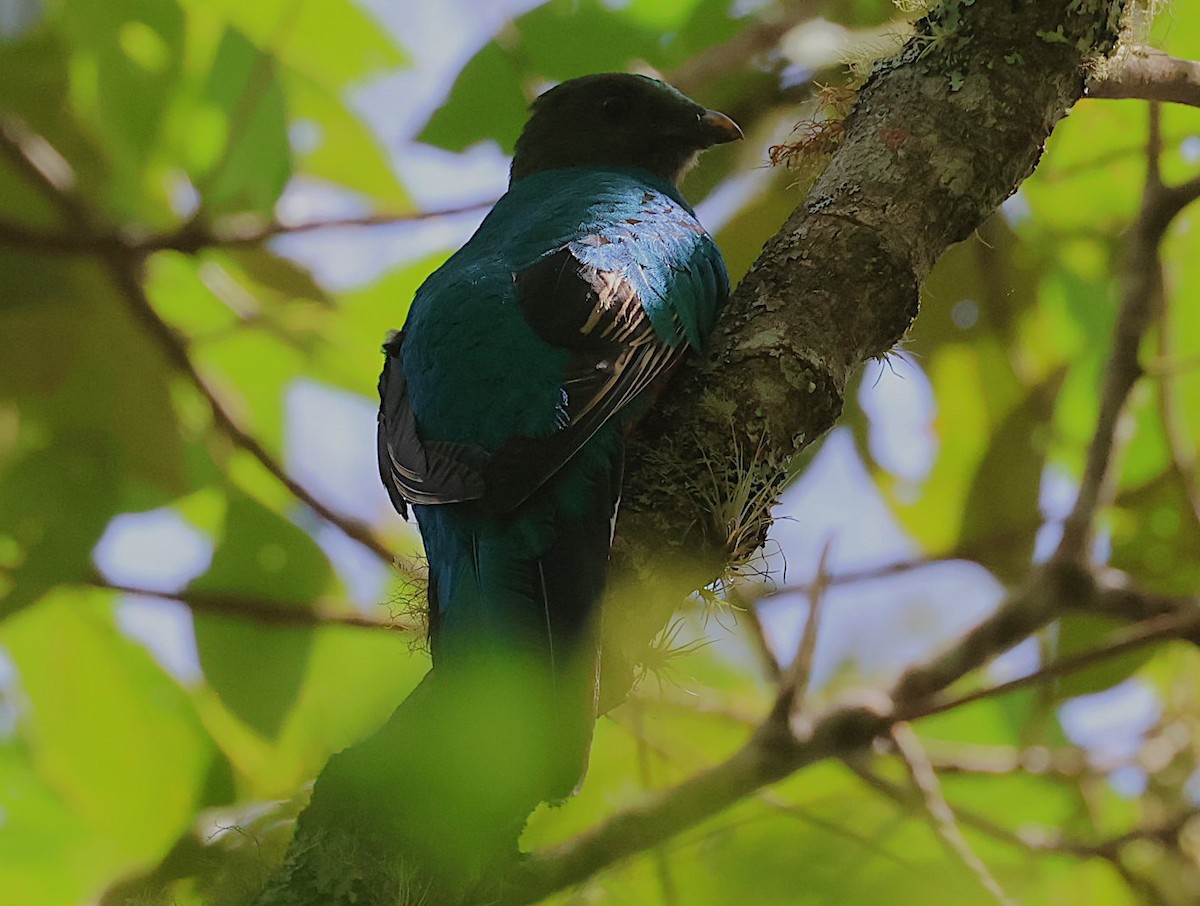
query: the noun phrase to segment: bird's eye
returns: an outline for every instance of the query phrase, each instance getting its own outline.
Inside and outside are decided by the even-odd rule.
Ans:
[[[629,107],[628,100],[622,96],[617,95],[606,98],[602,104],[602,114],[605,119],[610,122],[617,122],[625,118]]]

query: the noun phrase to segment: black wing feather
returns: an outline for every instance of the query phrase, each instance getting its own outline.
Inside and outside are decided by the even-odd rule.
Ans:
[[[447,442],[422,442],[408,395],[402,355],[403,332],[394,335],[384,347],[386,359],[379,381],[380,405],[377,430],[377,455],[380,474],[394,507],[403,516],[407,517],[407,504],[442,504],[478,499],[484,496],[483,468],[488,456],[481,447]]]

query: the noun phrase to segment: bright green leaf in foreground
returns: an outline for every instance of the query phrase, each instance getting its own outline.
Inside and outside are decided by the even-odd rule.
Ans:
[[[15,860],[17,889],[30,892],[22,902],[65,905],[93,897],[110,879],[160,860],[179,833],[191,823],[212,755],[212,745],[185,693],[139,646],[123,638],[113,626],[111,597],[103,594],[62,591],[0,626],[0,644],[13,663],[23,705],[18,715],[17,740],[6,743],[0,761],[15,761],[15,786],[3,785],[6,821],[0,828],[0,860]],[[43,891],[28,873],[31,865],[43,866]],[[56,826],[70,829],[60,836],[52,832]]]

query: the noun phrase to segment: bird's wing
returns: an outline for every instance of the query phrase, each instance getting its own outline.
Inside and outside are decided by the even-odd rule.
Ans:
[[[689,345],[699,347],[728,293],[728,279],[717,247],[691,215],[676,205],[660,203],[648,194],[636,216],[625,217],[548,254],[515,276],[518,305],[527,323],[543,341],[570,353],[562,377],[557,430],[545,437],[513,436],[504,441],[484,465],[485,505],[497,513],[511,510],[530,496],[604,426],[660,377],[672,371]]]
[[[380,475],[395,508],[402,515],[407,515],[406,501],[418,504],[441,504],[477,499],[484,495],[483,466],[488,454],[481,448],[464,444],[436,441],[422,441],[411,404],[403,367],[403,332],[397,332],[384,346],[385,364],[379,380],[380,405],[377,429],[377,453]]]

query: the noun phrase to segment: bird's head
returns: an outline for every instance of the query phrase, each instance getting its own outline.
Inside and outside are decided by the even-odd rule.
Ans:
[[[585,76],[561,83],[538,97],[532,106],[531,116],[516,144],[509,184],[539,171],[568,167],[632,167],[646,169],[676,184],[694,161],[697,153],[713,145],[743,138],[741,130],[729,117],[701,106],[664,82],[641,75],[610,73]]]

